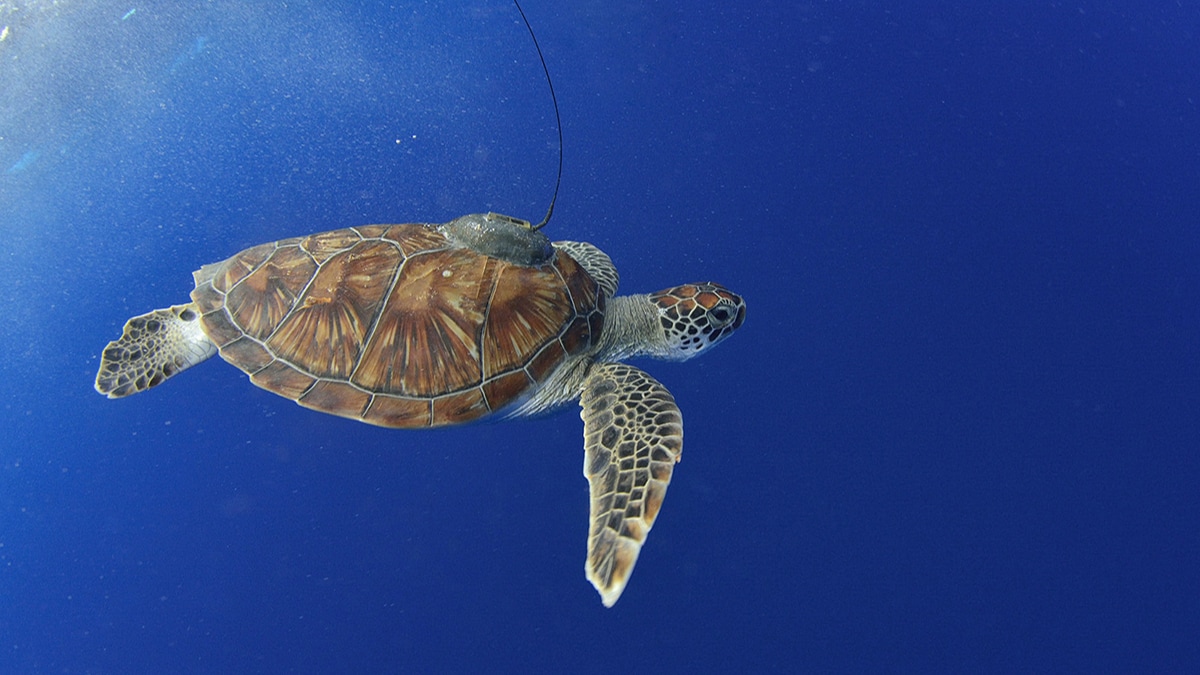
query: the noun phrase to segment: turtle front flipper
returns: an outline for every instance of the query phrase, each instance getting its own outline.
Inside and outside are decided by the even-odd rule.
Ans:
[[[615,297],[619,284],[619,274],[610,257],[594,245],[585,242],[565,241],[553,242],[554,248],[565,252],[585,268],[587,272],[600,286],[607,298]]]
[[[591,503],[586,575],[601,595],[603,604],[609,608],[618,600],[634,567],[641,547],[659,512],[676,462],[680,459],[682,448],[682,417],[674,399],[664,386],[643,371],[624,364],[602,363],[592,368],[584,384],[581,399],[585,444],[584,473],[589,482]]]
[[[95,383],[96,390],[110,398],[119,398],[143,391],[159,384],[174,375],[217,354],[217,347],[202,330],[199,313],[194,305],[190,303],[157,310],[132,318],[125,324],[122,336],[117,340],[110,342],[104,350]]]

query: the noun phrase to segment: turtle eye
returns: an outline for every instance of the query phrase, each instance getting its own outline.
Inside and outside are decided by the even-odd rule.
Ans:
[[[736,315],[733,307],[726,303],[721,303],[714,307],[708,311],[709,321],[712,326],[716,328],[722,328],[731,323]]]

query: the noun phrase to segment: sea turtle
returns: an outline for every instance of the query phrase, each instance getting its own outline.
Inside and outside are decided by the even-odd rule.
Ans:
[[[609,257],[590,243],[551,241],[524,221],[495,214],[472,214],[444,224],[365,225],[260,245],[195,271],[191,302],[131,318],[120,337],[104,348],[95,388],[113,399],[148,389],[217,353],[249,375],[254,384],[316,410],[386,427],[408,428],[452,425],[504,411],[517,416],[536,414],[579,399],[584,427],[585,462],[591,501],[586,573],[608,607],[620,596],[658,511],[682,448],[682,418],[671,393],[648,373],[619,361],[641,355],[682,361],[708,350],[743,325],[744,299],[716,283],[692,283],[648,294],[615,296],[619,276]]]

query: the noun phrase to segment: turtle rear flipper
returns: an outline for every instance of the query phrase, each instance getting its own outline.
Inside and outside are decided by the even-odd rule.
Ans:
[[[641,547],[659,512],[675,465],[682,452],[682,417],[673,397],[663,385],[641,370],[624,364],[606,363],[596,365],[588,375],[580,400],[585,438],[585,475],[589,481],[591,502],[586,574],[599,593],[605,606],[612,607],[622,593],[636,562]]]
[[[122,336],[117,340],[110,342],[104,350],[94,389],[110,398],[119,398],[143,391],[159,384],[174,375],[217,354],[217,347],[202,330],[198,312],[192,303],[157,310],[132,318],[125,324]]]

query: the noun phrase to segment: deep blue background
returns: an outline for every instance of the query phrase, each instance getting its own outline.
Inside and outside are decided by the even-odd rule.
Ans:
[[[0,231],[0,672],[692,671],[1197,672],[1200,662],[1200,9],[1173,2],[867,2],[527,1],[562,105],[567,164],[551,237],[592,240],[616,259],[626,292],[713,278],[746,295],[750,315],[740,334],[697,363],[642,363],[674,391],[685,414],[688,443],[665,506],[622,601],[606,611],[582,575],[587,506],[579,420],[573,408],[548,418],[430,432],[393,432],[316,414],[250,386],[236,370],[216,360],[134,400],[106,401],[91,390],[98,352],[130,315],[186,299],[192,269],[262,241],[354,224],[446,219],[485,209],[538,219],[550,194],[556,154],[553,114],[534,51],[514,9],[503,0],[397,2],[363,11],[358,3],[100,2],[0,3]]]

